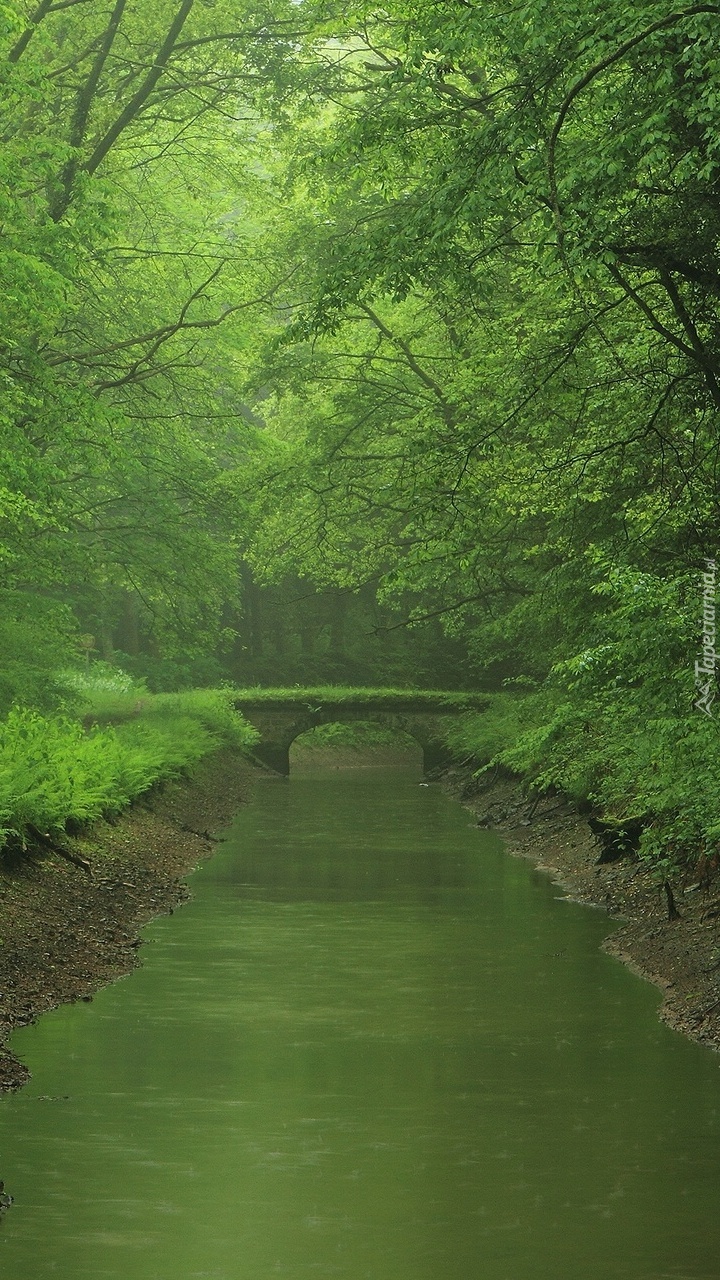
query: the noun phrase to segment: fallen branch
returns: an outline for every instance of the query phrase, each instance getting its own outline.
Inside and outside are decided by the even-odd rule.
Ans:
[[[43,833],[32,824],[28,824],[27,831],[33,840],[65,860],[82,869],[88,874],[92,876],[92,865],[87,860],[57,844],[47,833]]]
[[[196,836],[210,843],[221,843],[221,838],[210,833],[208,829],[200,830],[195,828],[185,823],[180,823],[179,825],[180,829]]]

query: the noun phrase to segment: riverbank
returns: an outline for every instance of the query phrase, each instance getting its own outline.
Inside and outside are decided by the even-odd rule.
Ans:
[[[28,1080],[28,1071],[6,1047],[10,1033],[63,1003],[92,999],[95,991],[128,973],[139,964],[140,928],[155,916],[171,911],[189,895],[183,878],[213,851],[212,833],[227,824],[250,794],[257,770],[239,753],[226,749],[203,759],[184,782],[163,785],[112,823],[99,823],[67,845],[91,870],[69,863],[48,849],[3,864],[0,873],[0,1092],[20,1087]],[[604,948],[662,990],[660,1016],[665,1022],[696,1041],[720,1050],[720,884],[705,889],[686,884],[676,895],[681,918],[668,922],[666,899],[645,867],[630,858],[599,865],[600,844],[573,806],[554,797],[533,808],[514,779],[501,778],[492,785],[474,780],[469,770],[450,770],[442,780],[447,789],[474,813],[479,824],[495,828],[506,840],[509,855],[526,858],[551,877],[574,900],[604,908],[617,924]],[[357,767],[357,752],[337,752],[334,767]],[[328,765],[328,749],[303,756],[304,766]]]
[[[618,923],[603,948],[662,991],[659,1015],[664,1022],[694,1040],[720,1051],[720,885],[717,878],[704,888],[691,880],[674,888],[679,918],[668,921],[667,898],[645,865],[628,855],[612,862],[598,863],[602,847],[586,821],[569,802],[550,797],[535,805],[524,796],[518,781],[504,776],[492,782],[474,780],[469,770],[449,770],[442,781],[445,787],[475,814],[479,825],[494,828],[506,841],[508,854],[530,860],[537,869],[551,876],[572,900],[602,908]]]
[[[91,999],[97,990],[129,972],[138,965],[139,929],[153,917],[169,912],[189,895],[182,878],[213,851],[212,833],[226,825],[249,796],[256,770],[241,754],[226,748],[202,759],[184,781],[162,784],[113,823],[99,822],[82,835],[66,840],[67,847],[89,870],[63,859],[48,848],[10,859],[7,854],[0,865],[0,962],[2,977],[0,996],[0,1091],[18,1088],[27,1082],[30,1074],[6,1046],[12,1031],[63,1003]]]

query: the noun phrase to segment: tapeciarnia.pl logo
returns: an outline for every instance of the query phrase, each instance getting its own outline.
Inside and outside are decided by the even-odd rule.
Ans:
[[[693,706],[700,711],[712,716],[712,706],[715,696],[715,672],[718,656],[715,649],[716,633],[716,561],[712,559],[705,559],[705,570],[702,575],[703,605],[702,659],[694,664],[696,690],[699,695]]]

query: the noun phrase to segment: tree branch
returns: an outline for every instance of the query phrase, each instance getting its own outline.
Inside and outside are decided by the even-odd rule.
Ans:
[[[127,0],[116,0],[110,20],[101,40],[101,44],[86,81],[78,92],[70,130],[69,142],[71,147],[78,152],[85,138],[89,116],[104,66],[114,43],[126,5]],[[72,189],[78,166],[78,158],[76,154],[67,162],[60,179],[60,188],[55,199],[51,202],[50,215],[55,222],[59,221],[66,211],[71,201]]]
[[[609,244],[608,248],[622,261],[670,271],[716,295],[720,295],[720,273],[704,268],[700,268],[679,257],[670,249],[660,244]]]
[[[7,56],[10,63],[17,63],[30,42],[35,31],[52,7],[53,0],[42,0],[29,19],[29,24]]]
[[[671,301],[673,308],[689,339],[697,362],[704,371],[715,404],[720,408],[720,388],[717,381],[716,371],[691,317],[688,312],[678,289],[669,272],[663,269],[660,273],[662,283]]]
[[[220,274],[227,260],[223,260],[210,276],[199,285],[183,305],[177,320],[142,334],[113,343],[104,348],[89,349],[84,351],[49,354],[47,363],[52,366],[69,363],[93,367],[105,358],[134,347],[152,345],[152,350],[144,352],[134,367],[139,368],[140,364],[150,359],[164,343],[178,333],[193,330],[205,330],[218,327],[234,314],[271,301],[274,293],[290,276],[277,282],[267,295],[252,298],[248,301],[225,307],[220,314],[200,320],[191,320],[186,317],[190,307]],[[96,384],[100,390],[118,385],[117,379]]]
[[[400,622],[383,626],[379,626],[373,629],[375,634],[386,633],[399,629],[412,626],[458,610],[470,604],[477,603],[485,598],[484,593],[479,593],[459,600],[450,605],[434,610],[415,615],[410,614],[407,618]]]
[[[154,61],[143,82],[95,148],[91,156],[82,167],[84,171],[91,175],[96,171],[126,127],[134,120],[149,97],[163,74],[177,43],[178,38],[193,7],[195,0],[182,0],[181,4]]]
[[[555,155],[558,138],[572,104],[581,92],[599,75],[625,56],[632,49],[657,32],[669,28],[690,17],[702,14],[720,14],[720,6],[707,4],[699,4],[684,10],[676,12],[656,21],[642,32],[628,39],[615,50],[589,68],[587,72],[577,80],[568,92],[560,108],[548,142],[548,168],[549,172],[552,203],[558,222],[561,216],[558,199],[555,160]]]
[[[432,391],[442,407],[443,416],[448,426],[454,426],[456,422],[455,408],[448,400],[440,384],[419,364],[410,347],[404,340],[393,333],[367,304],[359,302],[360,308],[385,338],[403,352],[409,366],[423,384]]]
[[[82,869],[92,876],[92,865],[87,860],[57,844],[50,836],[42,832],[32,824],[27,824],[27,832],[35,842],[48,849],[65,860]]]
[[[638,291],[633,288],[614,264],[609,264],[608,269],[611,275],[627,295],[648,319],[653,329],[674,346],[703,371],[714,402],[720,409],[720,388],[703,347],[698,337],[699,350],[689,345],[680,338],[662,322]]]
[[[269,27],[261,27],[255,29],[217,33],[180,42],[176,46],[176,52],[181,53],[187,50],[218,42],[228,43],[240,40],[245,41],[258,41],[269,34]],[[312,33],[312,27],[298,29],[293,26],[291,30],[282,32],[285,39],[301,38]],[[289,24],[290,19],[286,22],[274,20],[271,28],[280,30]]]

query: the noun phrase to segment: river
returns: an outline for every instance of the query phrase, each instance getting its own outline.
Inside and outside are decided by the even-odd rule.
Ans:
[[[193,902],[148,928],[143,968],[86,1003],[58,1010],[15,1035],[14,1047],[33,1070],[30,1086],[0,1103],[0,1168],[15,1201],[0,1230],[0,1275],[6,1280],[324,1280],[718,1280],[720,1273],[720,1060],[657,1022],[658,993],[597,949],[612,925],[603,914],[561,900],[561,891],[533,868],[504,854],[499,838],[472,827],[469,813],[410,771],[356,770],[264,779],[213,858],[192,877]]]

